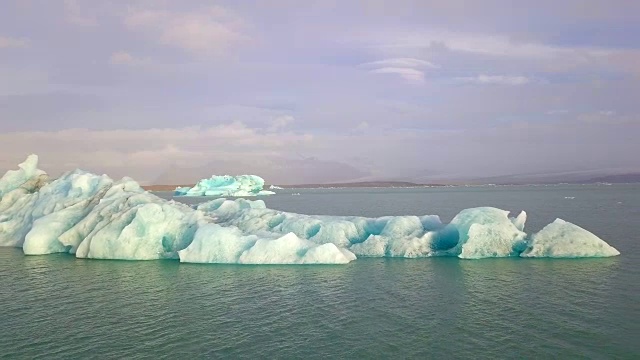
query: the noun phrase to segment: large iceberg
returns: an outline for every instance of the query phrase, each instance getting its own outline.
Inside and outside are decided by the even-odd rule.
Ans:
[[[179,187],[175,189],[175,196],[236,196],[240,197],[255,196],[271,195],[276,193],[267,190],[263,190],[264,184],[264,179],[255,175],[249,175],[233,176],[226,175],[222,176],[213,176],[210,178],[200,180],[194,187]]]
[[[595,235],[575,225],[559,219],[529,237],[524,231],[526,213],[522,212],[516,217],[509,217],[509,211],[487,207],[462,210],[449,224],[443,224],[437,215],[411,216],[390,216],[377,218],[305,215],[269,209],[262,200],[219,198],[192,206],[161,198],[144,190],[132,179],[113,180],[105,175],[97,175],[79,170],[69,171],[53,181],[38,167],[38,157],[32,154],[17,170],[8,172],[0,181],[0,246],[21,247],[26,255],[67,253],[84,258],[136,260],[177,259],[182,262],[256,264],[344,264],[355,260],[356,256],[413,258],[437,256],[455,256],[465,259],[501,257],[602,257],[619,255],[618,251]]]

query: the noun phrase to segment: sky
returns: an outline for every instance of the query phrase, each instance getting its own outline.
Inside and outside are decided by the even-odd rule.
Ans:
[[[0,172],[13,168],[31,152],[40,155],[41,167],[53,174],[78,168],[119,178],[128,175],[144,184],[191,183],[214,174],[258,174],[271,183],[284,184],[376,180],[403,180],[458,179],[504,175],[580,171],[623,172],[640,171],[640,2],[631,0],[415,1],[284,0],[280,1],[184,1],[0,0]]]

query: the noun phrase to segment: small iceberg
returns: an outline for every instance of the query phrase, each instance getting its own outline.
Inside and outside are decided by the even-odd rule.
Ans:
[[[603,257],[618,256],[620,252],[590,232],[578,226],[557,218],[554,222],[546,226],[540,231],[532,236],[527,248],[519,255],[522,257],[541,257],[564,258]]]
[[[260,196],[271,195],[275,194],[273,191],[263,190],[265,181],[261,177],[254,175],[250,175],[232,176],[228,175],[218,176],[215,175],[210,178],[200,180],[194,187],[179,187],[175,189],[175,196],[210,196],[221,197],[230,196],[237,197]]]

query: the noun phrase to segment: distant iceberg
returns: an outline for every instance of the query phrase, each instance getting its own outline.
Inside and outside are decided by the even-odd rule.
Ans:
[[[617,256],[619,252],[597,236],[571,223],[558,219],[530,237],[524,232],[526,212],[510,218],[508,211],[489,207],[464,209],[448,224],[443,224],[437,215],[411,216],[390,216],[377,218],[307,215],[284,212],[267,208],[263,200],[229,199],[220,198],[192,206],[164,199],[145,191],[132,179],[113,180],[105,175],[97,175],[79,170],[68,172],[52,181],[44,171],[37,169],[38,157],[32,154],[17,170],[7,172],[0,180],[0,246],[21,247],[26,255],[68,253],[80,258],[137,260],[174,259],[183,262],[253,264],[347,264],[358,256],[415,258],[437,256],[451,256],[466,259],[501,257],[545,257],[564,258]]]
[[[214,197],[227,196],[242,197],[271,195],[276,193],[267,190],[263,190],[264,184],[264,178],[254,175],[228,176],[230,175],[216,176],[215,175],[210,178],[200,180],[194,187],[179,187],[175,189],[175,196],[216,196]]]

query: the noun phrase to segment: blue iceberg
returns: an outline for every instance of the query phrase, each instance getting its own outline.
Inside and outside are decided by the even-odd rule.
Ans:
[[[499,257],[603,257],[620,255],[617,250],[595,235],[575,225],[559,219],[530,236],[524,232],[526,213],[522,212],[516,217],[509,217],[509,211],[488,207],[464,209],[448,224],[444,224],[437,215],[411,216],[391,216],[376,218],[295,214],[271,209],[261,200],[219,198],[192,206],[161,198],[142,189],[134,180],[127,178],[115,181],[105,175],[97,175],[79,170],[69,171],[53,181],[38,167],[38,157],[32,154],[17,170],[8,172],[0,181],[0,246],[21,247],[26,255],[68,253],[80,258],[134,260],[175,259],[183,262],[253,264],[347,264],[358,256],[415,258],[438,256],[453,256],[465,259],[475,259]]]
[[[257,196],[271,195],[276,193],[267,190],[263,190],[264,184],[264,179],[255,175],[249,175],[233,176],[225,175],[223,176],[213,176],[210,178],[201,180],[193,187],[179,187],[175,189],[175,196],[213,196],[217,197],[224,196],[234,196],[238,197]]]

